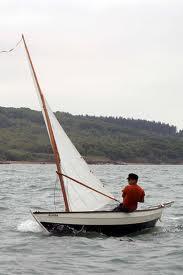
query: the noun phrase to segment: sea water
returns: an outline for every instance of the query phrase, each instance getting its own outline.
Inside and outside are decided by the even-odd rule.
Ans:
[[[92,165],[91,168],[96,175],[100,178],[103,183],[116,197],[120,198],[122,187],[126,184],[126,180],[128,173],[133,172],[138,174],[140,178],[139,182],[145,190],[146,194],[145,204],[140,207],[147,207],[161,203],[166,201],[175,200],[175,204],[172,207],[165,210],[161,222],[158,222],[157,226],[149,231],[133,234],[123,237],[108,237],[98,234],[89,234],[80,236],[64,237],[59,237],[45,234],[37,223],[35,222],[30,213],[30,209],[47,210],[61,210],[63,206],[62,198],[60,192],[59,185],[56,181],[55,170],[55,166],[44,164],[15,164],[3,165],[0,165],[0,274],[83,274],[131,274],[129,275],[148,274],[183,274],[183,177],[182,179],[183,166],[159,165]]]

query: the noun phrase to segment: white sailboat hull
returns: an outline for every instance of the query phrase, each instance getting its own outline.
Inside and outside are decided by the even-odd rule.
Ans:
[[[36,211],[31,213],[33,216],[40,225],[48,232],[61,235],[76,233],[81,231],[86,232],[97,232],[105,234],[109,236],[120,236],[137,231],[155,226],[156,222],[161,218],[164,207],[170,206],[170,202],[150,209],[144,210],[138,210],[131,213],[102,211],[100,212],[42,212]]]

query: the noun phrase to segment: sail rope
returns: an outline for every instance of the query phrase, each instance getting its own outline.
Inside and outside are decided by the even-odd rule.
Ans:
[[[54,186],[54,209],[56,213],[56,186],[59,179],[58,180],[58,176],[57,174]]]
[[[56,172],[58,175],[60,175],[58,174],[62,175],[62,176],[67,178],[85,187],[93,191],[102,195],[111,199],[112,200],[119,202],[118,200],[113,197],[110,196],[104,193],[89,186],[77,180],[62,173],[59,173],[57,170]]]
[[[22,38],[21,38],[14,47],[8,50],[1,50],[0,53],[9,53],[15,50],[19,45],[22,41]]]

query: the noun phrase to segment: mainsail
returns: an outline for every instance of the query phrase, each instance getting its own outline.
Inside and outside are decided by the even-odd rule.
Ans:
[[[28,58],[30,67],[36,88],[43,115],[48,132],[50,140],[54,153],[61,185],[65,206],[66,211],[90,211],[106,209],[108,205],[108,209],[112,209],[116,200],[103,186],[102,184],[94,175],[90,170],[87,164],[75,147],[61,126],[48,104],[40,88],[30,56],[24,37],[22,36]],[[70,176],[63,178],[63,174]],[[85,183],[83,185],[77,183],[77,182]],[[75,181],[71,179],[77,179]],[[87,185],[90,188],[86,188]],[[95,192],[95,190],[99,192]]]

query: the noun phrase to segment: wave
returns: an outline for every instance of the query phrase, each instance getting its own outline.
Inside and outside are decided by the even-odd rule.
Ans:
[[[40,226],[36,221],[30,219],[25,221],[24,221],[20,223],[17,227],[17,230],[20,232],[29,232],[38,233],[43,232],[42,228]]]
[[[183,216],[178,216],[180,217],[168,217],[168,220],[183,220]]]

